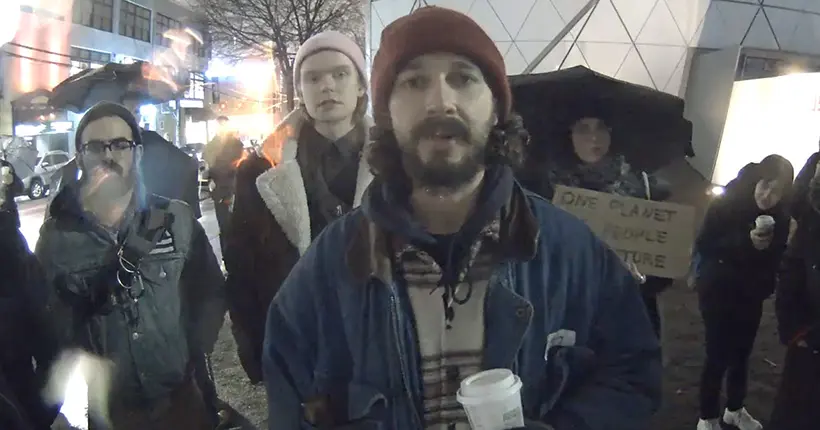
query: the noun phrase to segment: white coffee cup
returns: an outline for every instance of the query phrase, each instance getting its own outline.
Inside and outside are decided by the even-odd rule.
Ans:
[[[2,181],[2,185],[10,185],[13,181],[13,177],[11,168],[7,166],[2,166],[0,169],[0,181]]]
[[[524,427],[524,420],[520,392],[522,385],[520,378],[507,369],[490,369],[471,376],[462,381],[457,395],[457,399],[465,409],[472,429],[477,430],[501,430]]]
[[[755,221],[756,229],[766,231],[773,229],[775,225],[775,221],[773,217],[768,215],[759,215]]]

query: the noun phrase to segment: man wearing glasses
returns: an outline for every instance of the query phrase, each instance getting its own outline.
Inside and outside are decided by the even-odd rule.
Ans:
[[[76,348],[112,361],[111,375],[87,375],[92,423],[103,428],[128,429],[181,429],[204,430],[214,428],[217,418],[204,399],[192,373],[197,359],[212,350],[225,311],[222,296],[223,276],[203,229],[188,206],[181,202],[149,194],[145,191],[139,166],[143,151],[140,129],[132,114],[123,106],[111,103],[100,103],[88,111],[78,125],[76,136],[77,162],[82,172],[79,181],[67,184],[56,195],[46,216],[35,252],[44,268],[49,293],[48,310],[62,349]],[[98,405],[93,399],[107,399]]]
[[[144,148],[141,164],[143,183],[147,192],[168,198],[184,201],[191,207],[197,219],[201,218],[201,211],[199,203],[199,193],[198,162],[156,132],[148,129],[140,129],[141,140]],[[63,185],[77,180],[78,174],[77,159],[72,159],[69,163],[62,167],[58,174],[59,180],[54,190],[59,190]],[[137,118],[142,99],[127,96],[120,102]]]

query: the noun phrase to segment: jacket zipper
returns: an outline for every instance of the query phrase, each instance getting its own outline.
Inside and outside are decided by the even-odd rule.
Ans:
[[[391,310],[395,343],[400,363],[400,372],[410,406],[413,416],[413,420],[416,425],[415,428],[422,429],[421,420],[414,397],[410,388],[410,382],[406,371],[407,365],[401,344],[401,339],[399,327],[399,315],[395,289],[391,286]]]

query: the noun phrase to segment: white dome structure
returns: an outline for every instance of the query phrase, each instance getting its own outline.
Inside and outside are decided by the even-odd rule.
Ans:
[[[369,2],[368,46],[371,56],[378,50],[380,34],[385,25],[421,6],[436,5],[461,11],[472,17],[488,32],[504,55],[509,74],[520,74],[553,41],[554,46],[543,60],[534,65],[533,74],[581,65],[620,79],[648,86],[680,96],[685,88],[688,48],[718,49],[733,46],[820,56],[820,0],[810,0],[593,0],[375,0]],[[591,11],[581,14],[564,35],[559,34],[589,3]]]

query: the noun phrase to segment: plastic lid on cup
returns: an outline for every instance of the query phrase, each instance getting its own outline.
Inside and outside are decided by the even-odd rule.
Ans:
[[[512,371],[508,369],[490,369],[473,375],[463,380],[460,385],[460,394],[464,397],[484,397],[494,395],[500,392],[506,392],[516,385],[516,378]]]

